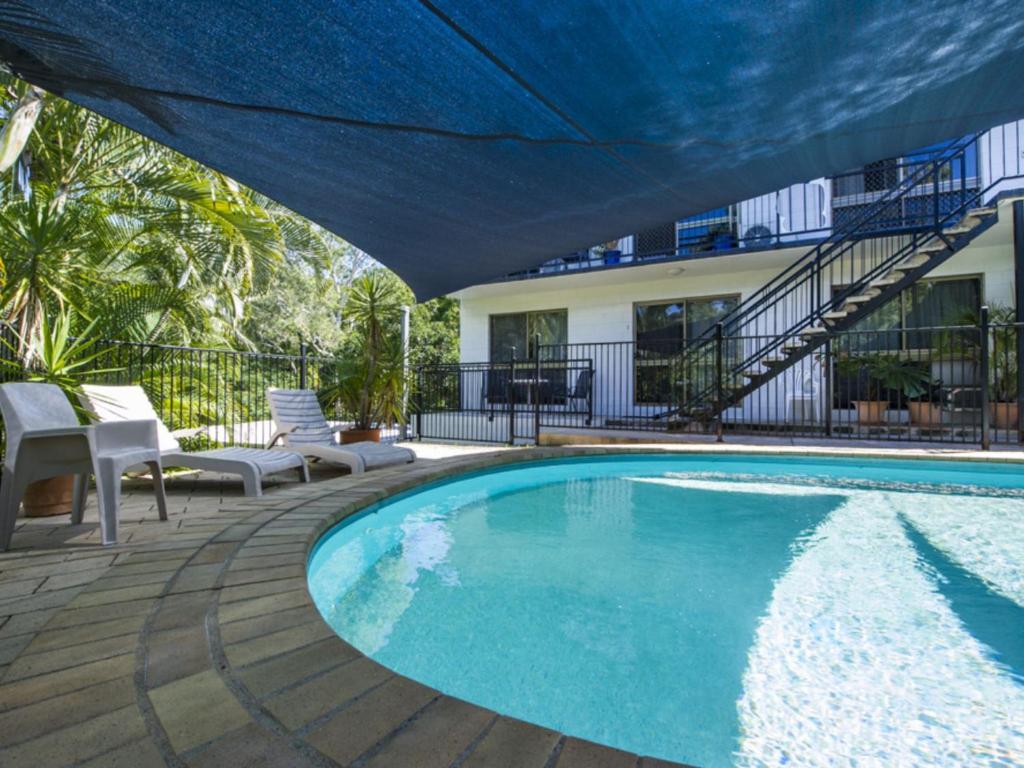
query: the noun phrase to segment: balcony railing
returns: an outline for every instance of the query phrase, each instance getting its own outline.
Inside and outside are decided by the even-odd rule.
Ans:
[[[517,280],[557,274],[671,260],[683,260],[732,253],[801,246],[819,241],[859,218],[865,210],[907,179],[919,175],[921,169],[955,142],[951,141],[913,153],[907,157],[876,162],[861,169],[793,185],[782,190],[718,208],[602,246],[598,246],[549,261],[533,269],[509,274],[503,280]],[[956,164],[944,166],[938,186],[940,208],[955,206],[965,193],[979,190],[990,166],[1008,152],[1012,155],[1021,151],[1019,122],[991,130]],[[879,235],[915,232],[927,227],[934,214],[935,185],[929,176],[921,184],[921,195],[908,194],[896,205],[875,217],[873,229]]]

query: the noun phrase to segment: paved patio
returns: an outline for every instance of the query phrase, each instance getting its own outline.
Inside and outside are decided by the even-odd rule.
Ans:
[[[10,553],[0,554],[0,766],[403,766],[522,766],[526,768],[652,768],[669,764],[602,747],[484,710],[392,673],[336,637],[320,618],[305,589],[305,561],[309,545],[334,522],[386,494],[460,470],[549,456],[610,452],[607,448],[546,448],[500,451],[421,445],[417,464],[355,477],[319,470],[314,483],[278,482],[261,499],[244,499],[236,482],[207,474],[170,480],[171,520],[159,522],[146,484],[128,484],[118,546],[100,547],[94,503],[82,526],[69,526],[66,518],[21,521]],[[706,446],[658,446],[655,450],[849,453],[851,449]],[[1022,455],[919,451],[896,451],[899,456],[1021,460]]]

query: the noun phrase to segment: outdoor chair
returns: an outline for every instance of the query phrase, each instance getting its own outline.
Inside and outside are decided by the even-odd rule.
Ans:
[[[567,394],[566,399],[567,407],[573,407],[574,402],[583,401],[587,417],[584,423],[589,426],[592,422],[593,414],[593,401],[592,394],[593,390],[594,372],[592,368],[587,368],[580,371],[577,377],[573,389]]]
[[[6,430],[6,452],[0,485],[0,551],[9,547],[18,509],[28,485],[35,481],[70,475],[75,475],[71,522],[78,525],[82,520],[90,475],[95,475],[102,544],[116,544],[122,472],[132,466],[143,464],[151,470],[160,519],[168,519],[156,422],[152,418],[89,426],[81,425],[72,405],[58,386],[44,383],[8,383],[0,385],[0,406]]]
[[[297,452],[273,451],[260,448],[232,447],[185,453],[176,438],[159,418],[144,390],[139,386],[117,386],[83,385],[82,402],[98,423],[103,424],[133,419],[150,419],[155,421],[160,452],[164,465],[237,475],[241,476],[245,496],[262,496],[262,480],[265,476],[288,470],[296,470],[302,482],[309,482],[309,473],[303,456]]]
[[[310,390],[268,388],[267,393],[276,430],[267,447],[273,446],[281,439],[286,449],[300,452],[305,456],[313,459],[347,466],[353,474],[360,474],[371,469],[415,462],[415,453],[406,448],[367,441],[340,444],[335,436],[342,427],[330,425],[325,418],[315,392]]]

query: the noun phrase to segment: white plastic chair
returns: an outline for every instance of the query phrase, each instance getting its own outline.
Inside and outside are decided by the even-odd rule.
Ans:
[[[327,422],[314,392],[310,390],[269,388],[267,392],[270,408],[276,431],[268,443],[269,448],[282,439],[287,449],[298,451],[310,458],[348,466],[352,474],[360,474],[369,469],[415,462],[415,453],[406,448],[368,441],[340,444],[334,437],[341,427],[333,427]]]
[[[817,358],[811,357],[809,365],[798,364],[793,370],[790,381],[792,385],[787,387],[786,400],[786,420],[791,423],[820,422],[823,416],[823,408],[830,406],[822,402],[819,383],[822,375],[822,367],[820,362]]]
[[[159,417],[142,387],[133,386],[83,385],[81,397],[83,404],[100,424],[143,418],[155,420],[163,465],[240,475],[246,496],[262,496],[262,478],[267,475],[290,470],[297,471],[302,482],[310,482],[307,465],[302,455],[296,452],[274,451],[258,448],[232,447],[193,452],[183,452],[180,444]]]
[[[8,383],[0,385],[0,405],[6,430],[7,444],[0,485],[0,551],[9,547],[20,503],[27,487],[31,482],[67,475],[75,475],[72,523],[77,524],[82,521],[90,474],[95,475],[100,518],[102,544],[116,544],[121,475],[128,467],[141,464],[147,465],[152,473],[160,520],[168,519],[156,425],[153,420],[135,420],[106,425],[80,426],[73,407],[59,387],[43,383]]]

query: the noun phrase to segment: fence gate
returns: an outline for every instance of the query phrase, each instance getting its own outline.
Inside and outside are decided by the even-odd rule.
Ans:
[[[529,361],[511,359],[502,363],[469,363],[424,365],[415,369],[410,418],[410,431],[415,438],[476,443],[513,444],[533,444],[537,442],[537,401],[531,391],[531,381],[536,378],[536,365]]]

